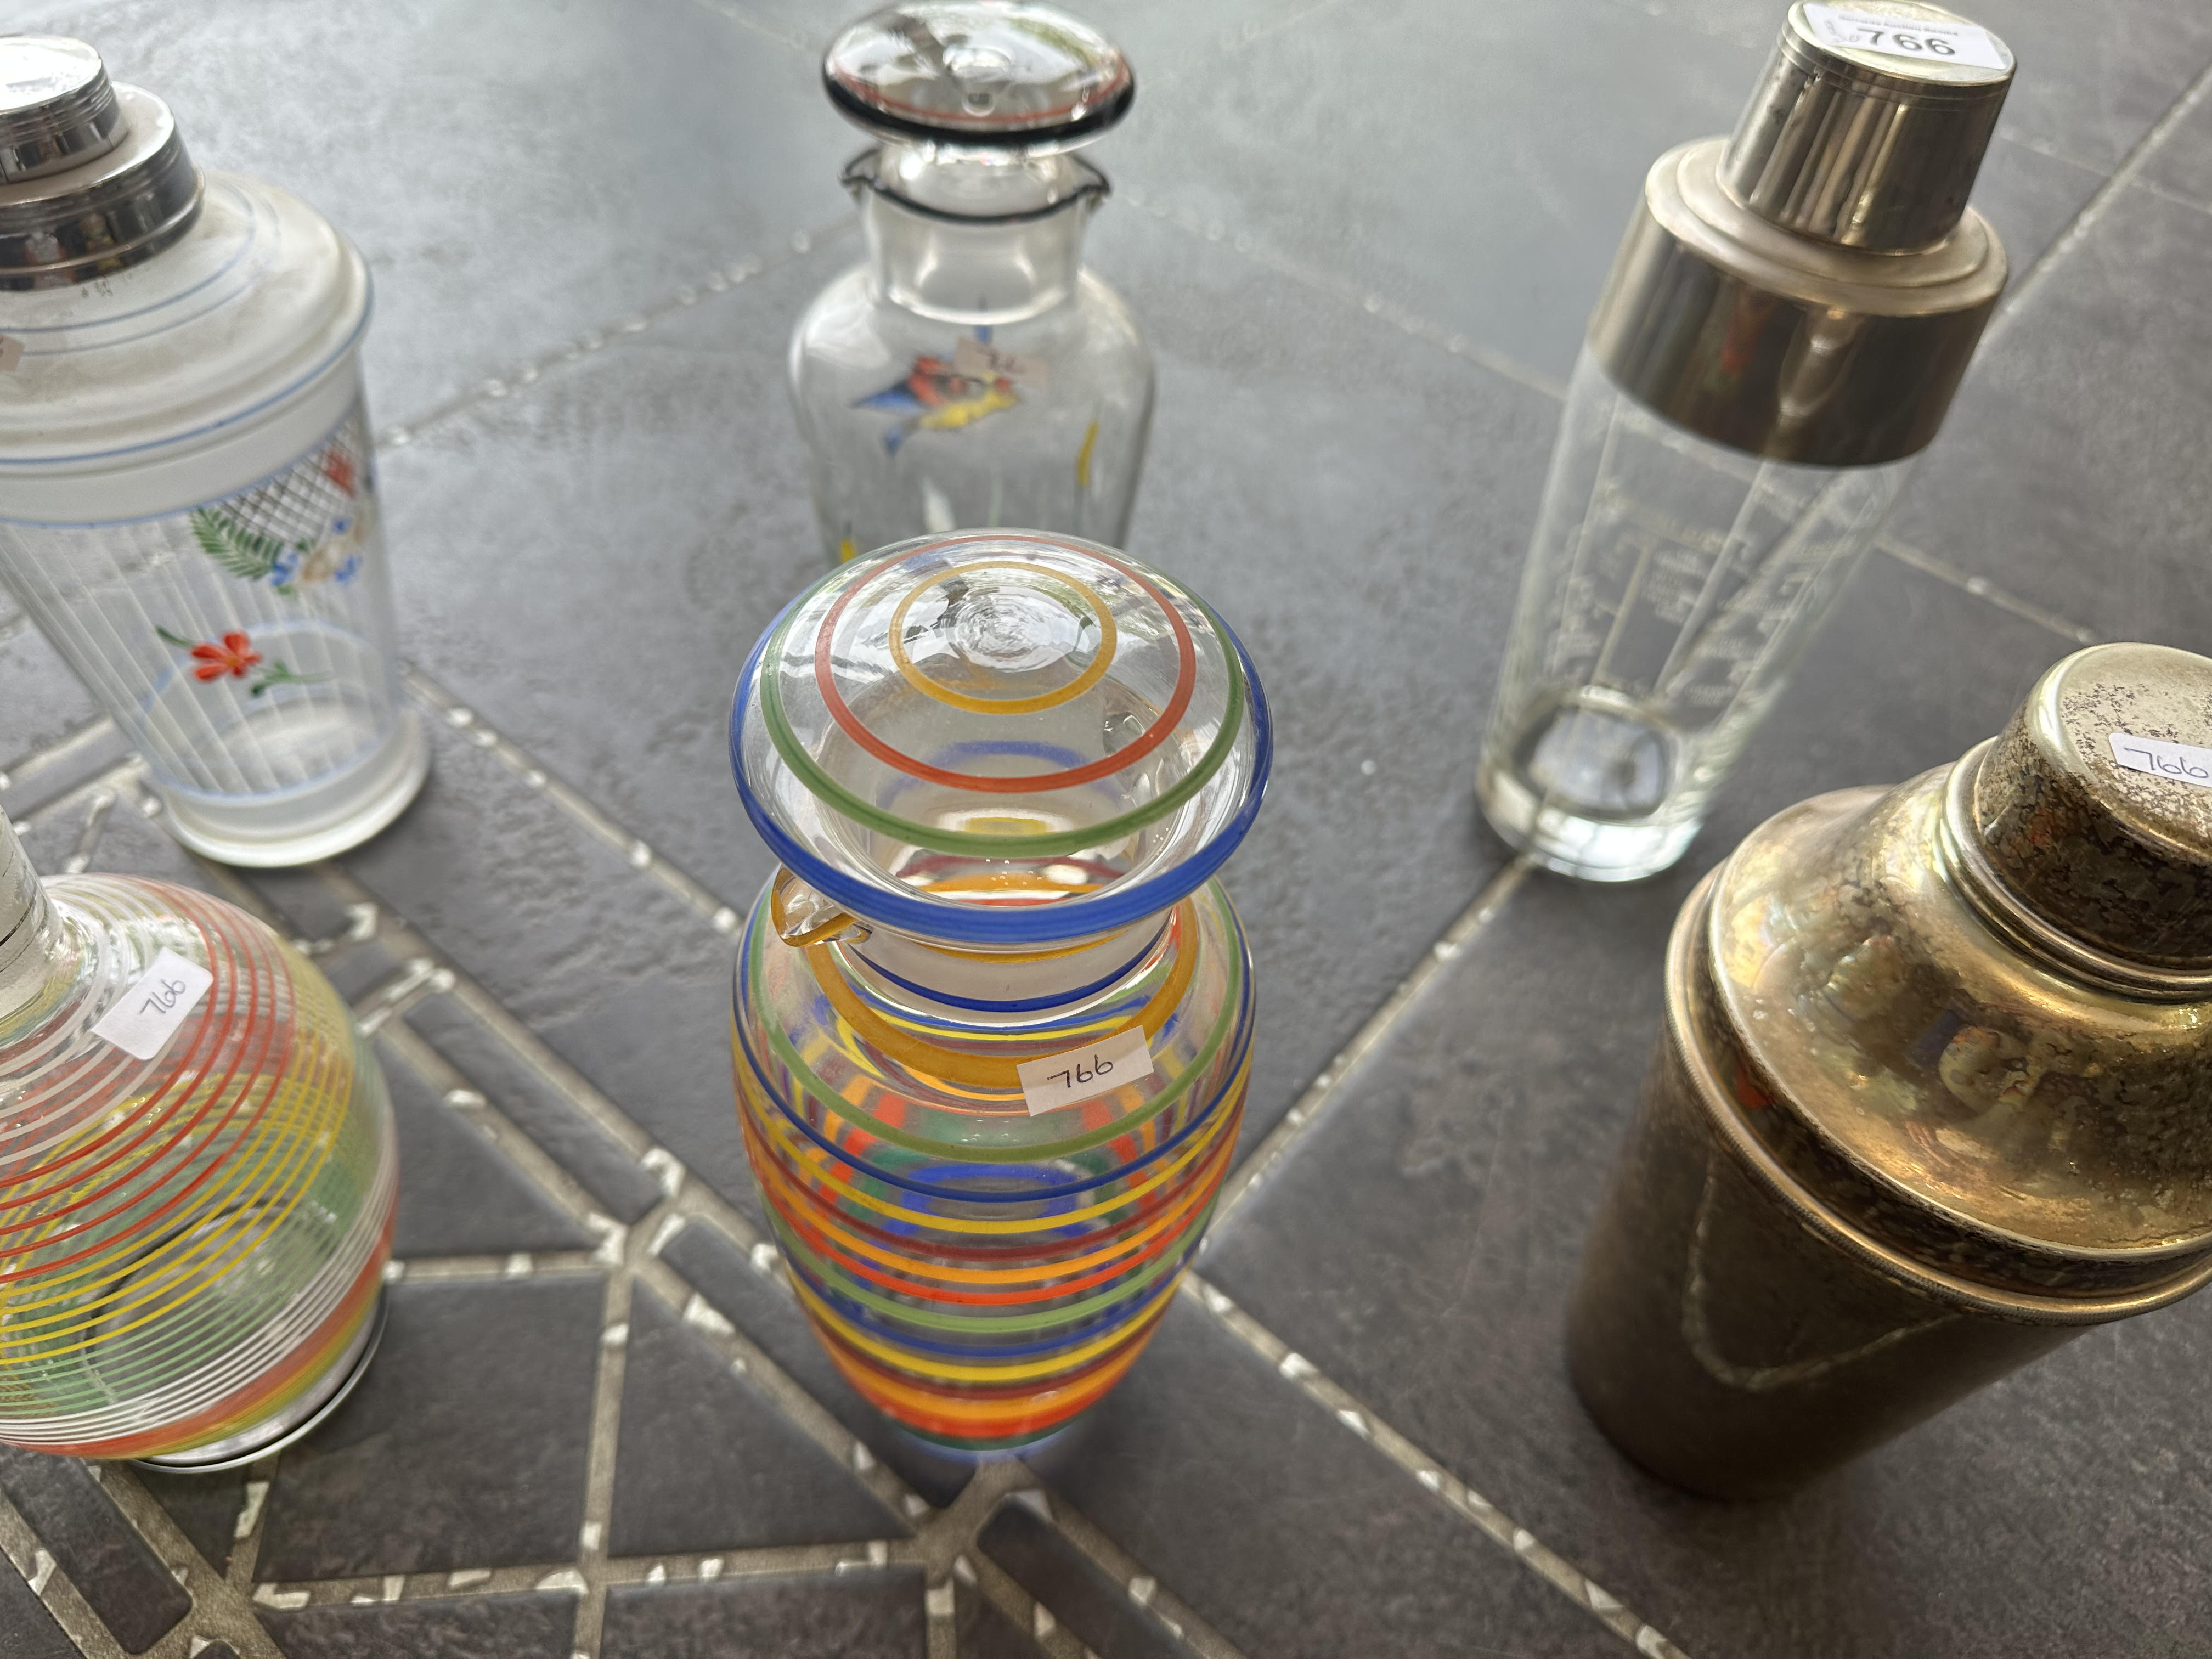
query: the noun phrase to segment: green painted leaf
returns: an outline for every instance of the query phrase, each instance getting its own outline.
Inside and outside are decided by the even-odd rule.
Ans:
[[[278,539],[246,528],[208,509],[197,509],[189,516],[192,534],[204,552],[227,572],[248,581],[263,580],[272,573],[280,556],[287,550]]]

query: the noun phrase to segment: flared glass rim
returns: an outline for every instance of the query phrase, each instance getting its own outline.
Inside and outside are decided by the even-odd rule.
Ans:
[[[925,938],[981,945],[1051,943],[1103,934],[1170,908],[1205,884],[1243,842],[1262,803],[1272,769],[1273,730],[1267,699],[1249,654],[1237,635],[1216,612],[1184,590],[1229,648],[1243,696],[1241,718],[1232,704],[1215,745],[1220,758],[1180,781],[1192,787],[1172,802],[1149,804],[1140,822],[1134,813],[1081,832],[1083,846],[1131,830],[1184,805],[1216,780],[1250,727],[1252,765],[1244,798],[1234,815],[1191,855],[1151,879],[1035,906],[986,908],[892,890],[854,876],[811,851],[780,822],[764,788],[748,778],[744,750],[746,712],[760,697],[760,678],[769,651],[822,585],[817,582],[790,601],[768,626],[747,658],[733,694],[727,735],[732,774],[745,814],[772,852],[797,878],[857,916]],[[1023,837],[1024,848],[1041,857],[1051,855],[1053,837]],[[976,837],[997,845],[957,848],[987,854],[1012,850],[1011,838]],[[820,796],[803,774],[793,775],[828,810],[842,812],[836,799]],[[790,766],[772,730],[770,741],[780,766]]]

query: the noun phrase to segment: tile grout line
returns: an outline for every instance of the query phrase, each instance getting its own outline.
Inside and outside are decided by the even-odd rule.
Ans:
[[[1372,290],[1290,257],[1246,233],[1230,234],[1226,228],[1152,199],[1148,193],[1126,187],[1116,189],[1118,198],[1137,210],[1207,243],[1227,246],[1248,260],[1325,296],[1350,304],[1400,331],[1475,362],[1496,374],[1558,402],[1565,401],[1565,386],[1548,375],[1429,319]]]
[[[124,1659],[124,1650],[5,1493],[0,1491],[0,1552],[65,1636],[88,1659]]]
[[[849,214],[830,225],[793,233],[781,247],[769,254],[750,254],[714,268],[696,283],[684,283],[665,299],[627,314],[603,328],[588,328],[569,341],[429,407],[417,416],[392,424],[375,436],[379,450],[400,449],[489,403],[503,399],[605,348],[622,337],[642,334],[671,317],[696,306],[712,295],[723,293],[842,240],[854,228]]]
[[[416,698],[478,748],[490,752],[531,789],[542,793],[602,845],[623,856],[634,868],[653,879],[724,937],[734,937],[743,920],[740,912],[705,884],[657,853],[648,842],[637,836],[495,728],[483,721],[471,708],[417,667],[405,670],[405,684]]]
[[[606,1567],[635,1279],[625,1252],[623,1261],[605,1277],[591,1417],[587,1433],[585,1489],[575,1561],[571,1568],[546,1576],[538,1589],[569,1588],[580,1592],[574,1626],[573,1659],[599,1659],[604,1632],[607,1583]],[[657,1228],[672,1208],[672,1193],[640,1221]]]
[[[1979,362],[1993,343],[2008,334],[2028,299],[2105,216],[2111,206],[2137,179],[2154,155],[2212,88],[2212,63],[2208,63],[2178,99],[2139,139],[2056,240],[2033,264],[2003,301],[1981,339],[1976,355]]]
[[[1100,1528],[1060,1496],[1040,1486],[1028,1494],[1016,1495],[1121,1585],[1129,1600],[1164,1626],[1170,1634],[1202,1659],[1241,1659],[1240,1650],[1197,1614],[1196,1611],[1164,1586]]]
[[[605,1558],[602,1573],[607,1588],[678,1585],[793,1574],[823,1576],[875,1566],[910,1565],[911,1540],[872,1540],[841,1543],[747,1547]],[[421,1571],[408,1573],[267,1583],[259,1587],[289,1611],[306,1607],[462,1601],[563,1589],[574,1592],[575,1563],[544,1562]]]
[[[1884,532],[1877,536],[1875,550],[1911,568],[1982,600],[2080,647],[2097,643],[2100,637],[2094,630],[1998,588],[1984,576],[1973,575]]]
[[[1178,1288],[1225,1329],[1349,1430],[1415,1479],[1422,1487],[1475,1527],[1647,1659],[1687,1659],[1667,1638],[1407,1439],[1194,1272]]]
[[[1240,27],[1220,32],[1185,61],[1147,75],[1139,74],[1140,87],[1163,88],[1215,65],[1221,59],[1304,24],[1316,15],[1340,5],[1343,0],[1316,0],[1311,3],[1263,23],[1249,18]]]
[[[811,42],[793,32],[786,32],[752,15],[728,0],[691,0],[697,9],[734,23],[753,33],[810,55],[820,52],[823,43]]]
[[[283,1659],[275,1642],[252,1613],[243,1589],[214,1570],[125,1464],[94,1465],[96,1478],[121,1515],[186,1592],[193,1610],[161,1638],[177,1652],[189,1654],[189,1643],[216,1639],[228,1643],[240,1659]]]
[[[1221,1234],[1225,1223],[1327,1112],[1343,1081],[1389,1039],[1432,981],[1506,902],[1534,866],[1517,857],[1494,875],[1340,1051],[1328,1062],[1281,1119],[1231,1174],[1216,1203],[1213,1221],[1200,1248],[1201,1255]]]
[[[97,749],[104,740],[118,736],[118,729],[112,718],[105,714],[70,732],[44,749],[24,755],[0,772],[0,796],[85,752]]]

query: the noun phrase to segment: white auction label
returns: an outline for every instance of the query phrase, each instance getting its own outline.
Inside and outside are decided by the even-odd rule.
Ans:
[[[1998,70],[2008,68],[2006,61],[1987,29],[1967,22],[1919,19],[1838,5],[1808,3],[1804,11],[1816,37],[1827,46],[1872,51],[1890,56]]]
[[[2197,787],[2212,788],[2212,748],[2135,736],[2113,731],[2106,735],[2116,763],[2128,769],[2190,783]]]
[[[1000,349],[990,343],[965,336],[956,342],[953,363],[954,373],[970,379],[987,380],[1002,380],[1041,390],[1048,384],[1049,365],[1040,360]]]
[[[159,1054],[214,982],[210,970],[165,948],[126,994],[93,1028],[94,1034],[141,1060],[150,1060]]]
[[[1139,1024],[1092,1045],[1017,1066],[1029,1115],[1033,1116],[1092,1098],[1154,1074],[1148,1035]]]
[[[24,352],[24,343],[21,339],[0,334],[0,372],[12,371],[19,365]]]

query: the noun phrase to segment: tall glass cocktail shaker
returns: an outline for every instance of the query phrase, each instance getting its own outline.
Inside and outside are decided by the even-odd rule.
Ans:
[[[314,210],[275,185],[194,167],[167,106],[150,93],[111,83],[92,47],[58,37],[0,37],[0,577],[139,751],[174,835],[198,852],[245,866],[301,863],[358,844],[403,811],[427,775],[428,746],[403,697],[358,353],[369,312],[368,275],[359,254]]]
[[[1480,764],[1478,788],[1487,818],[1509,842],[1547,867],[1595,880],[1636,879],[1668,866],[1686,849],[1723,778],[1873,539],[1917,453],[1932,440],[2008,276],[2002,243],[1966,200],[2012,77],[2012,54],[1994,35],[1934,6],[1883,0],[1846,8],[1797,0],[1761,83],[1731,137],[1684,144],[1653,167],[1575,370]]]

